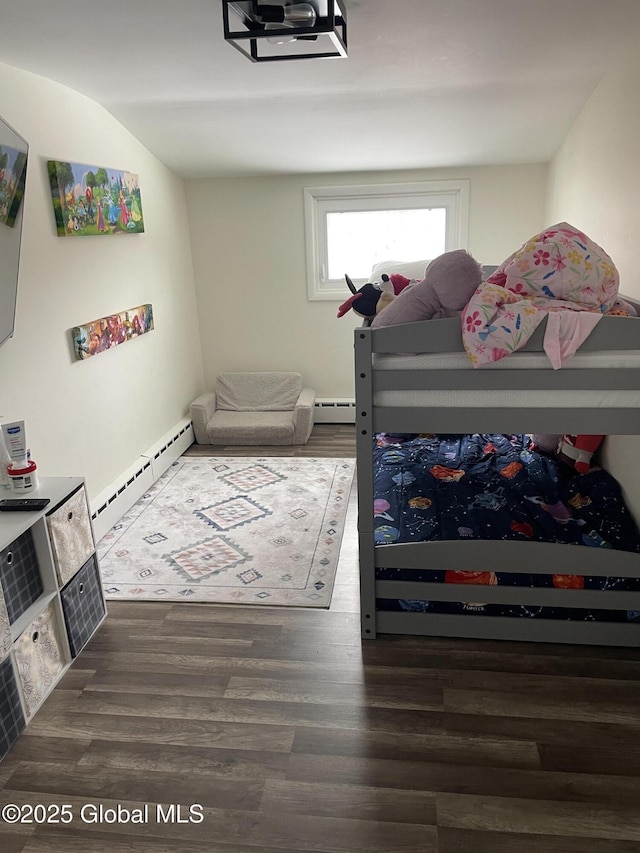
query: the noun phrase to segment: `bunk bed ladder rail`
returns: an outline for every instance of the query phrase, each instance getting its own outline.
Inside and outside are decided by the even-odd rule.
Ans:
[[[356,445],[358,492],[358,533],[360,576],[361,622],[362,638],[375,638],[376,631],[375,554],[374,550],[373,507],[371,497],[373,493],[372,441],[373,437],[373,412],[372,355],[370,330],[356,329],[355,336],[356,433]]]

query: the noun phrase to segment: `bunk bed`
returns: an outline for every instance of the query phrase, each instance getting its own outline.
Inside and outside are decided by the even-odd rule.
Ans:
[[[354,330],[361,616],[363,639],[382,633],[640,646],[640,479],[637,459],[629,464],[628,443],[640,435],[640,322],[637,318],[604,316],[565,368],[553,371],[543,351],[546,319],[520,351],[488,367],[473,369],[463,347],[459,317],[375,328],[365,325]],[[396,535],[384,536],[386,499],[375,492],[379,471],[373,452],[380,446],[391,466],[385,476],[397,479],[401,491],[409,477],[400,464],[406,446],[411,446],[410,457],[421,465],[416,446],[421,442],[437,453],[440,439],[455,457],[455,436],[466,436],[477,457],[495,435],[518,460],[531,457],[544,466],[526,437],[534,433],[605,434],[601,463],[611,484],[620,491],[625,542],[620,548],[602,540],[590,541],[530,538],[525,520],[505,538],[486,538],[463,526],[459,538],[400,541]],[[446,583],[448,574],[465,572],[463,584]],[[559,585],[547,582],[553,576],[564,580]],[[421,507],[433,509],[429,500],[426,496]],[[607,507],[598,511],[606,521]],[[571,494],[580,495],[580,483]]]

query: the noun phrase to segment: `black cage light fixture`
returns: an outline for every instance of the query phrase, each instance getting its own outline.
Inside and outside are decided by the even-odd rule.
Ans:
[[[265,62],[313,58],[347,57],[347,22],[344,0],[310,0],[306,3],[295,0],[283,0],[279,3],[264,3],[259,0],[222,0],[224,32],[224,38],[252,62]]]

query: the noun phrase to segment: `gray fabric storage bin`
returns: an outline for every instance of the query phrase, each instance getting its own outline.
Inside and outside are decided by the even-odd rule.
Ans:
[[[46,609],[38,615],[16,641],[14,645],[15,660],[26,712],[29,718],[34,714],[47,696],[63,671],[66,661],[62,648],[58,623],[54,602],[51,602]]]
[[[96,559],[93,555],[61,591],[61,598],[67,630],[68,639],[72,657],[76,657],[90,638],[106,613],[102,595]]]
[[[85,490],[82,486],[63,504],[47,515],[47,523],[51,545],[60,587],[66,584],[84,564],[94,550],[94,543]]]
[[[5,757],[25,727],[25,720],[20,701],[18,689],[10,657],[6,658],[0,665],[0,761]]]
[[[20,617],[43,593],[43,584],[38,564],[32,534],[29,529],[0,552],[0,579],[10,624],[14,624]]]

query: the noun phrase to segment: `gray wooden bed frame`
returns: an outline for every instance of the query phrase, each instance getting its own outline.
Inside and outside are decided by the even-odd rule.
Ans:
[[[375,354],[387,353],[463,352],[459,317],[380,328],[361,327],[355,330],[355,382],[357,449],[358,513],[362,638],[373,638],[380,633],[521,640],[528,641],[640,646],[640,623],[611,623],[462,615],[376,611],[376,598],[451,600],[451,590],[438,583],[375,580],[375,568],[444,569],[509,572],[548,573],[634,577],[640,575],[640,556],[629,552],[537,542],[469,540],[382,545],[374,547],[372,440],[376,432],[425,433],[527,433],[640,435],[640,408],[506,408],[375,406],[374,392],[388,390],[477,389],[489,391],[512,389],[541,390],[620,389],[640,390],[640,368],[544,369],[516,369],[376,370]],[[465,599],[478,601],[539,606],[640,610],[640,592],[465,585]],[[640,350],[640,320],[604,316],[579,351]],[[522,350],[543,352],[544,320]]]

